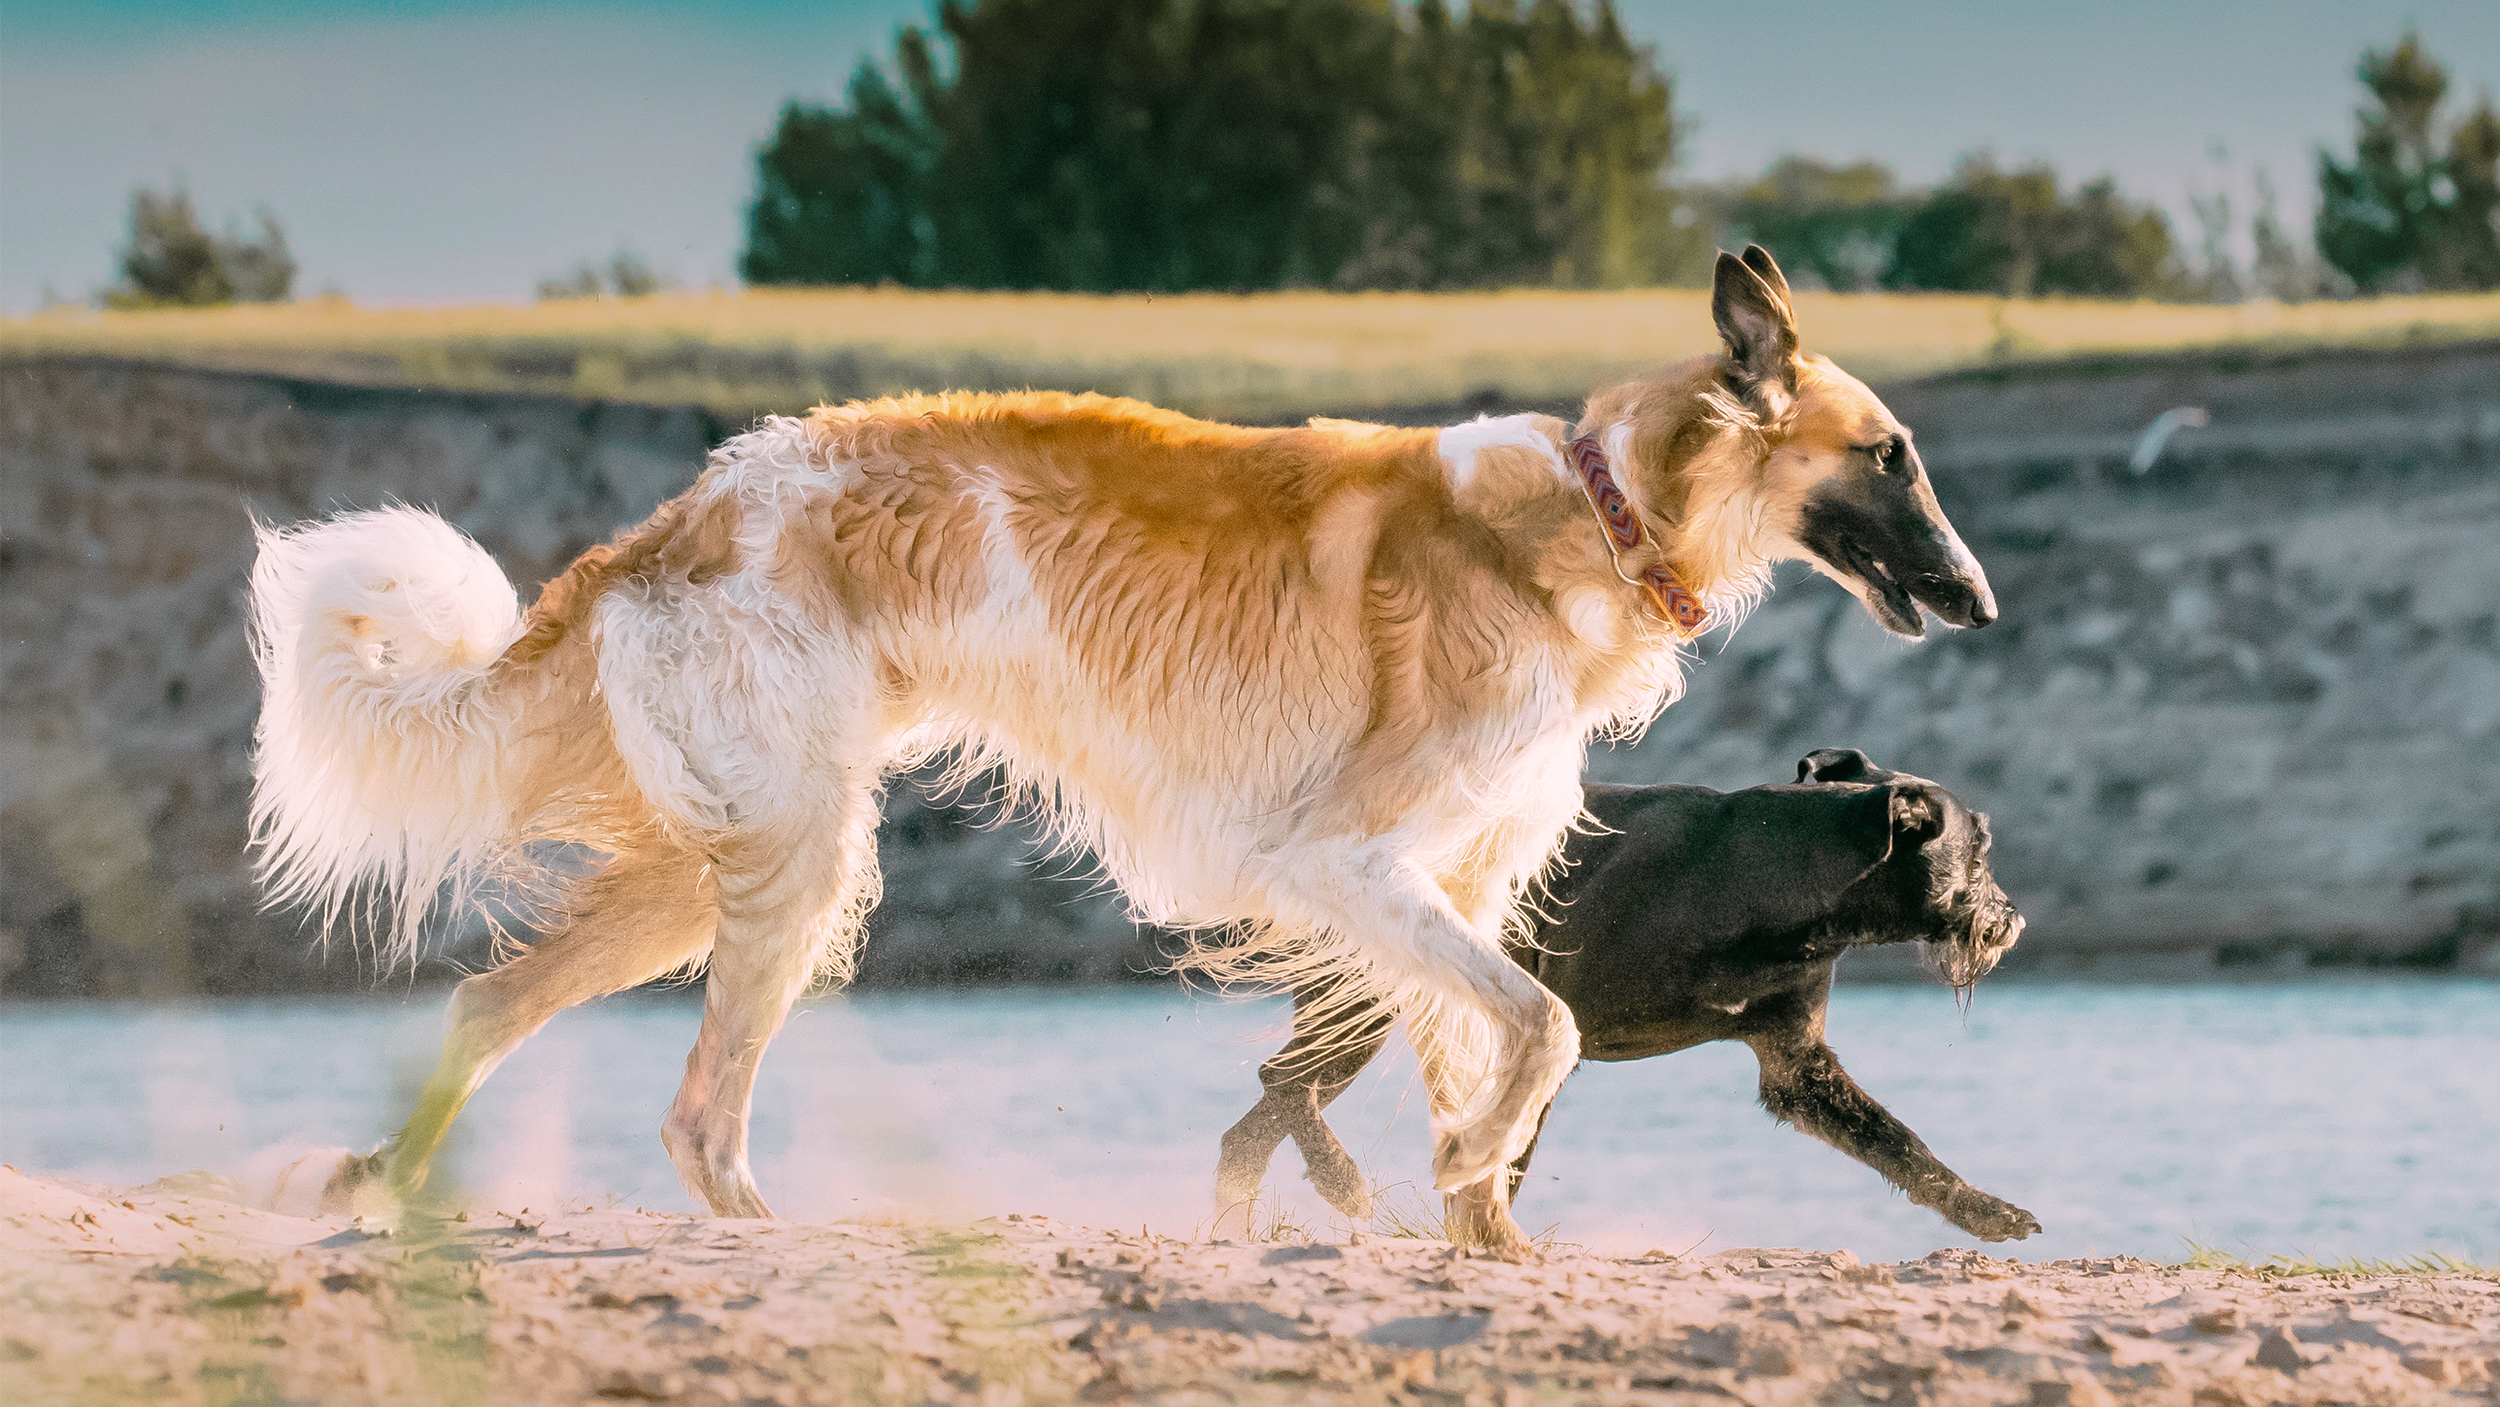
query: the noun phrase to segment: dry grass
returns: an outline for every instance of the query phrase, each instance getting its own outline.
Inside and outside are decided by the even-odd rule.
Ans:
[[[2500,1265],[2481,1265],[2434,1251],[2394,1260],[2359,1258],[2321,1260],[2305,1255],[2271,1254],[2255,1260],[2192,1241],[2188,1242],[2191,1255],[2180,1264],[2187,1269],[2218,1270],[2267,1278],[2290,1278],[2306,1276],[2434,1276],[2485,1279],[2500,1278]]]
[[[913,389],[1051,387],[1121,392],[1204,414],[1247,418],[1451,403],[1488,392],[1516,402],[1574,398],[1601,382],[1710,349],[1714,341],[1704,291],[1096,296],[841,289],[664,295],[542,304],[363,309],[335,297],[282,305],[108,313],[64,309],[0,322],[0,353],[88,353],[432,388],[525,390],[647,402],[703,404],[731,416]],[[2500,336],[2500,295],[2224,306],[2050,300],[2014,302],[1976,295],[1802,295],[1800,315],[1812,346],[1873,380],[2008,360],[2223,346],[2373,345]]]

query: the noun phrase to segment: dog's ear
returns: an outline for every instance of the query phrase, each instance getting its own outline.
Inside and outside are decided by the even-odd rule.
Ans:
[[[1785,283],[1770,255],[1758,246],[1749,246],[1743,258],[1721,251],[1715,265],[1712,307],[1715,324],[1726,348],[1730,385],[1742,395],[1776,414],[1796,395],[1799,339]],[[1753,265],[1757,258],[1770,275],[1768,280]]]
[[[1895,835],[1912,846],[1921,845],[1941,834],[1945,825],[1948,802],[1931,783],[1894,783],[1891,794],[1890,811],[1891,826]]]
[[[1754,272],[1772,291],[1782,303],[1790,307],[1793,327],[1793,298],[1789,285],[1771,253],[1760,244],[1749,244],[1739,257],[1746,267]]]
[[[1827,748],[1813,751],[1797,763],[1797,784],[1852,782],[1865,780],[1875,766],[1862,751],[1850,748]]]

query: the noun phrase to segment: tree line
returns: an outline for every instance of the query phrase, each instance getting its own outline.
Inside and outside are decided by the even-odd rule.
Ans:
[[[1840,290],[1921,289],[1996,293],[2235,300],[2253,293],[2289,300],[2332,294],[2500,288],[2500,117],[2488,96],[2454,121],[2442,114],[2448,73],[2409,33],[2391,50],[2365,52],[2356,71],[2369,100],[2358,110],[2354,153],[2318,152],[2320,207],[2313,229],[2316,258],[2309,257],[2281,224],[2270,180],[2258,172],[2259,205],[2248,227],[2255,258],[2242,270],[2225,249],[2232,219],[2224,196],[2194,200],[2204,248],[2191,258],[2159,210],[2126,197],[2105,177],[2064,192],[2054,171],[2039,164],[2008,172],[1984,155],[1969,157],[1932,191],[1903,191],[1888,168],[1873,163],[1839,166],[1801,157],[1784,158],[1760,179],[1719,197],[1729,243],[1751,239],[1771,248],[1790,272]]]
[[[1613,286],[1660,281],[1698,241],[1676,227],[1663,175],[1677,148],[1670,85],[1649,51],[1626,37],[1609,3],[1585,14],[1565,0],[1480,0],[1456,16],[1439,0],[1040,0],[945,0],[935,24],[951,60],[942,73],[930,34],[905,29],[890,67],[862,64],[840,109],[788,104],[761,154],[741,273],[752,283],[864,283],[1098,290],[1276,287],[1403,288],[1504,285]]]
[[[1684,135],[1657,52],[1625,35],[1611,0],[1475,0],[1455,14],[1444,0],[941,0],[933,30],[905,28],[889,60],[860,64],[839,107],[788,103],[761,147],[739,272],[750,283],[1092,290],[1608,287],[1705,283],[1715,248],[1759,241],[1806,287],[2218,299],[2500,288],[2500,117],[2487,94],[2461,116],[2448,113],[2449,74],[2412,36],[2363,55],[2355,71],[2365,93],[2350,153],[2318,152],[2319,207],[2307,249],[2283,227],[2262,171],[2250,268],[2231,262],[2228,201],[2197,198],[2202,250],[2187,249],[2161,211],[2101,177],[2070,186],[2045,164],[2008,169],[1979,152],[1930,189],[1908,188],[1884,165],[1785,157],[1757,179],[1716,188],[1669,183]],[[296,263],[275,220],[262,214],[258,238],[208,232],[180,187],[135,193],[118,283],[97,296],[111,307],[188,306],[288,298]],[[611,262],[540,281],[539,297],[633,296],[666,284],[623,248]]]
[[[262,211],[259,238],[246,238],[230,227],[224,235],[211,234],[200,222],[189,193],[178,184],[164,193],[142,189],[132,195],[129,239],[117,258],[120,280],[97,296],[104,307],[120,309],[218,305],[237,302],[279,302],[290,297],[297,266],[278,221]]]
[[[943,0],[933,33],[905,29],[890,64],[862,63],[841,107],[788,104],[761,150],[741,272],[749,282],[1076,289],[1594,287],[1700,282],[1716,245],[1760,241],[1806,282],[1832,288],[2219,299],[2500,286],[2494,228],[2500,123],[2488,98],[2457,121],[2441,118],[2446,72],[2412,37],[2363,57],[2357,72],[2369,96],[2351,157],[2320,151],[2314,260],[2281,224],[2262,171],[2250,269],[2230,261],[2227,201],[2200,197],[2203,251],[2188,250],[2161,211],[2102,177],[2070,186],[2040,163],[2010,169],[1975,153],[1932,189],[1906,189],[1885,166],[1786,158],[1755,181],[1712,190],[1668,184],[1682,134],[1656,52],[1626,38],[1610,0],[1479,0],[1457,15],[1437,0]]]

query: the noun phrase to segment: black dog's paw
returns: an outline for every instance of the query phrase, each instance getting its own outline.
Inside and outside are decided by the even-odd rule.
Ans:
[[[1306,1155],[1306,1176],[1323,1198],[1342,1215],[1358,1223],[1368,1221],[1374,1213],[1367,1177],[1340,1144]]]
[[[2043,1230],[2039,1221],[2028,1211],[1974,1189],[1965,1188],[1956,1192],[1940,1210],[1956,1226],[1983,1241],[1992,1242],[2024,1239]]]

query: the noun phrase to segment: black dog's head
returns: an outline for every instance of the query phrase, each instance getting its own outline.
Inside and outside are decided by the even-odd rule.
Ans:
[[[1940,976],[1964,993],[1989,973],[2019,938],[2025,922],[1996,882],[1988,862],[1992,841],[1987,818],[1932,781],[1883,769],[1855,749],[1822,749],[1798,763],[1798,783],[1889,787],[1894,844],[1889,859],[1852,889],[1839,920],[1860,930],[1856,942],[1920,941]]]

